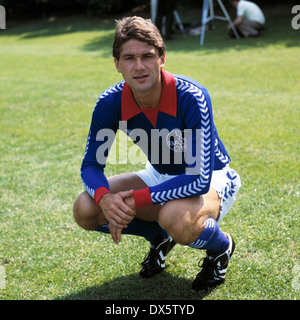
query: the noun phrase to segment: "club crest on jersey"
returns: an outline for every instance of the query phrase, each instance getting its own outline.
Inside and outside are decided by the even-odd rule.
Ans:
[[[181,130],[179,129],[174,129],[167,135],[166,140],[166,142],[168,146],[172,151],[177,152],[185,152],[187,149],[187,145],[186,140],[183,136],[183,134]]]

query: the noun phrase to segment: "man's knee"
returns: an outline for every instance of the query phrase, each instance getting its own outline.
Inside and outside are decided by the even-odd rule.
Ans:
[[[80,221],[84,218],[85,205],[86,201],[86,192],[84,192],[80,194],[75,201],[73,207],[73,215],[76,222],[80,225]]]
[[[98,222],[97,222],[99,219],[99,215],[101,211],[94,201],[86,191],[85,191],[78,196],[74,203],[73,210],[73,214],[74,218],[78,225],[87,230],[93,230],[99,226]]]
[[[176,203],[178,201],[176,199],[174,203],[171,202],[165,204],[159,213],[159,221],[162,226],[171,236],[175,241],[181,244],[186,245],[191,243],[197,239],[203,230],[205,226],[205,221],[207,217],[205,213],[200,211],[196,214]]]

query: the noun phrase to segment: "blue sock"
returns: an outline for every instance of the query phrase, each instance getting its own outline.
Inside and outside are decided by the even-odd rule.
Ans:
[[[144,237],[146,240],[150,241],[155,238],[156,235],[160,233],[164,239],[169,237],[168,233],[160,226],[158,222],[152,222],[146,221],[136,218],[135,218],[128,224],[127,228],[126,228],[122,230],[122,234],[128,234],[140,236]],[[98,227],[95,231],[106,233],[110,233],[108,223],[107,223],[102,226]]]
[[[195,248],[208,250],[212,252],[218,252],[222,250],[227,249],[229,245],[229,241],[225,235],[220,231],[218,224],[215,219],[209,218],[205,220],[205,227],[204,229],[198,238],[193,243],[189,244],[189,246]]]

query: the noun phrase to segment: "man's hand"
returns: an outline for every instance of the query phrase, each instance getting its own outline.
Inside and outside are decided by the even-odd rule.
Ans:
[[[127,227],[128,223],[130,223],[136,214],[133,196],[133,190],[125,191],[119,192],[115,194],[109,193],[106,194],[100,199],[99,204],[102,210],[105,217],[109,223],[109,227],[112,238],[115,243],[119,243],[121,239],[121,235],[122,229]]]
[[[121,238],[122,228],[120,228],[109,225],[111,234],[115,243],[119,243],[121,240]],[[133,196],[133,192],[131,197],[123,198],[124,203],[131,208],[135,213],[135,202]],[[130,195],[122,193],[121,195],[122,197]],[[135,217],[129,217],[131,218],[130,222]],[[125,229],[127,226],[126,224]]]

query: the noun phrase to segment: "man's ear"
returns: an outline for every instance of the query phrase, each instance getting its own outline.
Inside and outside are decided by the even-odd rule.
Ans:
[[[164,67],[166,59],[166,55],[164,54],[160,57],[161,61],[161,65],[160,65],[162,69]]]
[[[115,66],[118,72],[121,73],[121,71],[119,67],[119,62],[115,57],[114,60]]]

